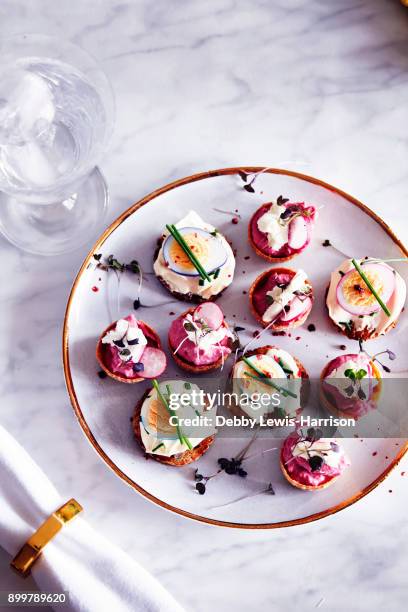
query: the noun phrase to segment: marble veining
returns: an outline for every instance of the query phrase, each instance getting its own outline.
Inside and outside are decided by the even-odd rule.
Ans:
[[[112,195],[107,223],[133,202],[164,183],[200,170],[243,164],[288,167],[329,181],[365,202],[387,221],[408,244],[407,94],[408,90],[408,11],[395,0],[290,1],[240,0],[170,0],[119,2],[115,0],[72,0],[68,3],[7,1],[0,2],[0,36],[24,32],[52,33],[72,39],[94,55],[110,77],[117,99],[117,121],[113,142],[102,164]],[[45,470],[64,495],[77,497],[86,508],[87,519],[151,570],[187,608],[197,611],[258,608],[269,610],[365,610],[386,608],[392,612],[406,609],[407,554],[403,544],[408,534],[406,517],[408,464],[406,459],[382,485],[360,503],[322,521],[290,529],[244,532],[210,527],[185,520],[150,504],[117,479],[95,454],[77,424],[65,390],[61,364],[61,330],[65,305],[72,280],[87,250],[47,260],[21,253],[0,238],[0,365],[1,421]],[[0,553],[0,591],[22,586],[7,568],[7,558]]]

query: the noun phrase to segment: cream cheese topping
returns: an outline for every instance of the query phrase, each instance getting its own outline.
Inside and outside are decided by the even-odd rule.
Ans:
[[[271,290],[267,291],[266,295],[273,299],[273,303],[268,307],[262,316],[263,321],[270,323],[279,315],[286,305],[287,305],[293,300],[295,291],[300,291],[308,289],[308,285],[306,284],[307,276],[303,270],[299,269],[289,283],[284,289],[276,286]]]
[[[153,266],[155,274],[163,279],[168,284],[171,291],[185,294],[190,293],[201,296],[206,299],[221,292],[225,288],[230,285],[233,279],[235,267],[235,258],[233,253],[231,247],[223,235],[217,232],[216,237],[221,243],[227,254],[227,258],[226,262],[220,269],[218,277],[210,282],[206,281],[201,286],[199,283],[200,278],[196,277],[180,275],[169,269],[164,259],[162,247],[160,249]],[[177,228],[190,227],[196,227],[212,233],[216,229],[211,224],[204,222],[202,218],[194,211],[190,211],[187,215],[175,224]],[[167,238],[168,232],[166,231],[162,234]]]
[[[271,207],[258,219],[257,224],[259,231],[266,233],[269,247],[276,251],[280,250],[284,245],[288,243],[289,227],[289,223],[283,222],[280,216],[286,209],[285,207],[279,206],[275,203],[272,203]]]
[[[135,363],[138,363],[147,344],[147,340],[142,330],[137,326],[130,325],[129,320],[121,319],[117,321],[115,328],[107,332],[105,336],[101,339],[103,344],[107,344],[118,349],[118,353],[120,358],[123,362],[127,362],[131,360]],[[117,345],[119,341],[120,346]]]
[[[192,314],[188,314],[183,321],[183,326],[189,340],[202,350],[207,351],[219,343],[226,337],[234,338],[234,334],[229,329],[223,325],[217,330],[213,330],[207,326],[201,325],[199,321],[193,319]]]
[[[346,311],[338,302],[336,295],[337,286],[341,278],[342,274],[354,269],[351,259],[346,259],[331,275],[331,279],[326,301],[330,317],[340,328],[345,329],[341,323],[352,321],[355,330],[360,331],[366,328],[379,334],[385,334],[387,330],[398,318],[404,306],[406,298],[406,286],[405,282],[399,274],[395,270],[395,288],[393,293],[386,305],[391,313],[390,318],[381,308],[374,315],[354,315]]]
[[[158,397],[156,389],[152,388],[143,403],[141,411],[140,430],[143,443],[147,453],[168,457],[183,453],[189,449],[185,443],[180,442],[176,428],[169,423],[169,414]],[[192,402],[186,406],[180,405],[174,411],[182,423],[184,419],[194,418],[200,415],[206,415],[213,418],[212,422],[215,422],[216,407],[209,411],[198,395],[200,390],[197,385],[180,380],[160,381],[160,390],[165,397],[167,393],[166,386],[168,385],[172,394],[189,394]],[[206,432],[204,437],[188,437],[193,448],[199,445],[202,440],[216,432],[215,427],[199,427],[199,432]],[[192,391],[196,392],[196,401],[193,401]],[[183,425],[181,424],[180,428],[183,433]]]
[[[333,468],[337,468],[339,465],[343,454],[340,449],[338,442],[334,439],[326,439],[322,438],[311,442],[307,440],[299,440],[292,450],[292,455],[295,457],[300,457],[308,461],[310,457],[317,456],[321,457],[327,465]],[[339,449],[338,451],[334,451],[331,443],[333,443]]]

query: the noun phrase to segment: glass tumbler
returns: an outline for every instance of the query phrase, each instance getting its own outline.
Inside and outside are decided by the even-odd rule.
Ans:
[[[39,35],[22,35],[3,40],[0,45],[0,230],[9,241],[23,250],[40,255],[57,255],[76,249],[94,238],[103,221],[108,201],[108,190],[104,179],[97,166],[106,149],[113,130],[114,104],[113,94],[108,80],[94,59],[77,46],[54,37]]]

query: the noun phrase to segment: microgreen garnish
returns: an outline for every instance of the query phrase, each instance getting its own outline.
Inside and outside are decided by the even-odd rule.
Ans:
[[[369,263],[382,263],[403,262],[408,262],[408,257],[403,257],[405,258],[390,258],[386,259],[374,258],[368,258],[361,264],[363,265]]]
[[[166,223],[166,228],[183,250],[194,266],[199,274],[202,280],[205,281],[211,282],[211,278],[205,270],[200,262],[191,249],[187,243],[184,238],[174,224],[170,225]]]
[[[251,193],[255,193],[255,189],[253,188],[253,184],[254,184],[259,175],[265,172],[271,168],[267,167],[266,167],[259,171],[253,172],[238,171],[238,174],[245,184],[244,183],[243,189]],[[249,177],[253,177],[252,178],[248,181]]]
[[[340,320],[339,325],[344,325],[344,326],[351,334],[352,330],[352,322],[350,321],[341,321]]]
[[[368,372],[363,368],[358,369],[347,368],[344,373],[345,377],[350,379],[351,383],[348,387],[347,386],[344,390],[347,396],[351,397],[355,391],[358,397],[362,400],[366,399],[366,395],[361,386],[361,380],[367,376]]]
[[[323,432],[320,428],[316,428],[312,427],[307,429],[306,438],[307,441],[311,442],[311,444],[319,440],[323,437]]]
[[[274,388],[286,397],[288,395],[296,399],[297,395],[288,389],[280,386],[273,382],[271,378],[270,378],[263,372],[254,365],[247,357],[243,356],[242,358],[245,363],[253,370],[259,375],[254,377],[250,372],[245,372],[246,375],[265,384]]]
[[[392,361],[396,359],[397,357],[395,353],[389,349],[384,350],[377,353],[370,358],[374,361],[376,361],[380,364],[382,368],[386,373],[390,373],[391,369],[380,361],[378,358],[380,355],[387,354],[388,358]]]
[[[323,438],[323,431],[319,428],[310,427],[307,431],[306,436],[300,429],[299,432],[300,437],[296,444],[303,443],[303,447],[301,450],[307,454],[307,460],[311,468],[312,472],[320,470],[325,461],[324,457],[331,451],[336,452],[340,452],[340,446],[335,442],[329,442],[330,446],[327,448],[322,448],[314,449],[313,447],[314,443]],[[285,463],[289,463],[296,460],[297,457],[294,455]],[[311,454],[312,452],[317,454]]]
[[[278,206],[281,206],[289,202],[289,198],[285,198],[281,195],[279,195],[276,202]]]
[[[160,400],[166,409],[172,417],[176,417],[178,422],[177,413],[172,409],[170,407],[167,400],[161,391],[158,383],[156,379],[153,379],[152,382],[153,386],[155,389]],[[177,423],[176,429],[180,443],[182,444],[184,443],[192,451],[192,446],[188,438],[184,436],[180,427]]]
[[[275,495],[275,492],[272,483],[268,483],[268,485],[262,490],[246,494],[226,503],[215,506],[212,506],[212,510],[230,506],[243,500],[255,497],[259,495],[267,494],[271,495]]]
[[[391,315],[391,313],[386,305],[378,294],[374,288],[372,284],[355,259],[354,258],[351,260],[353,265],[375,298],[384,312],[389,318]]]
[[[231,216],[231,217],[241,219],[241,215],[239,213],[222,209],[216,208],[211,209],[222,214],[225,214]],[[219,230],[214,230],[217,231]]]
[[[365,369],[361,368],[358,370],[354,370],[351,368],[347,368],[344,373],[346,377],[350,378],[352,381],[356,381],[361,380],[367,375],[367,371]]]
[[[242,468],[242,463],[246,460],[258,455],[256,454],[247,456],[247,453],[257,437],[260,429],[256,429],[253,435],[249,441],[239,453],[235,457],[228,459],[223,457],[218,459],[218,470],[213,474],[206,476],[199,473],[197,468],[194,474],[194,478],[196,482],[195,488],[199,494],[203,495],[206,491],[206,486],[209,481],[223,472],[229,475],[237,475],[243,478],[247,476],[247,471]],[[272,450],[278,450],[277,447],[264,452]]]
[[[98,268],[105,270],[112,269],[121,272],[129,271],[135,274],[141,274],[141,266],[137,260],[133,260],[128,263],[122,263],[116,258],[111,254],[106,258],[104,263],[98,263]],[[101,258],[101,254],[96,254],[98,255],[93,257],[99,262]]]

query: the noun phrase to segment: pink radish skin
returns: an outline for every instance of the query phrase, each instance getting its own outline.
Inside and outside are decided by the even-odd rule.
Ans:
[[[288,243],[290,247],[297,250],[304,248],[307,244],[309,240],[308,223],[306,219],[302,216],[297,216],[290,222],[289,226]]]
[[[202,319],[206,325],[208,325],[213,331],[218,330],[221,326],[224,320],[224,316],[222,311],[219,306],[218,306],[212,302],[205,302],[197,307],[194,312],[193,318],[196,320]]]
[[[283,313],[279,320],[281,321],[288,322],[292,321],[305,313],[309,311],[312,305],[312,301],[309,297],[304,300],[302,300],[297,296],[290,302],[289,306],[290,306],[288,311]]]
[[[355,315],[367,315],[379,311],[381,307],[377,301],[375,300],[371,305],[363,306],[354,305],[349,303],[344,295],[343,290],[344,284],[350,275],[355,273],[355,269],[353,268],[342,277],[337,286],[336,293],[337,301],[342,308],[349,313]],[[375,271],[381,275],[383,283],[383,290],[380,296],[383,302],[387,303],[394,291],[395,287],[395,277],[392,269],[384,264],[363,264],[362,267],[363,272]],[[362,286],[365,286],[363,279],[361,279]]]
[[[163,373],[166,368],[167,364],[167,359],[165,353],[160,349],[152,347],[147,346],[143,352],[142,356],[140,360],[144,367],[144,369],[139,373],[140,377],[149,379],[158,377]]]

